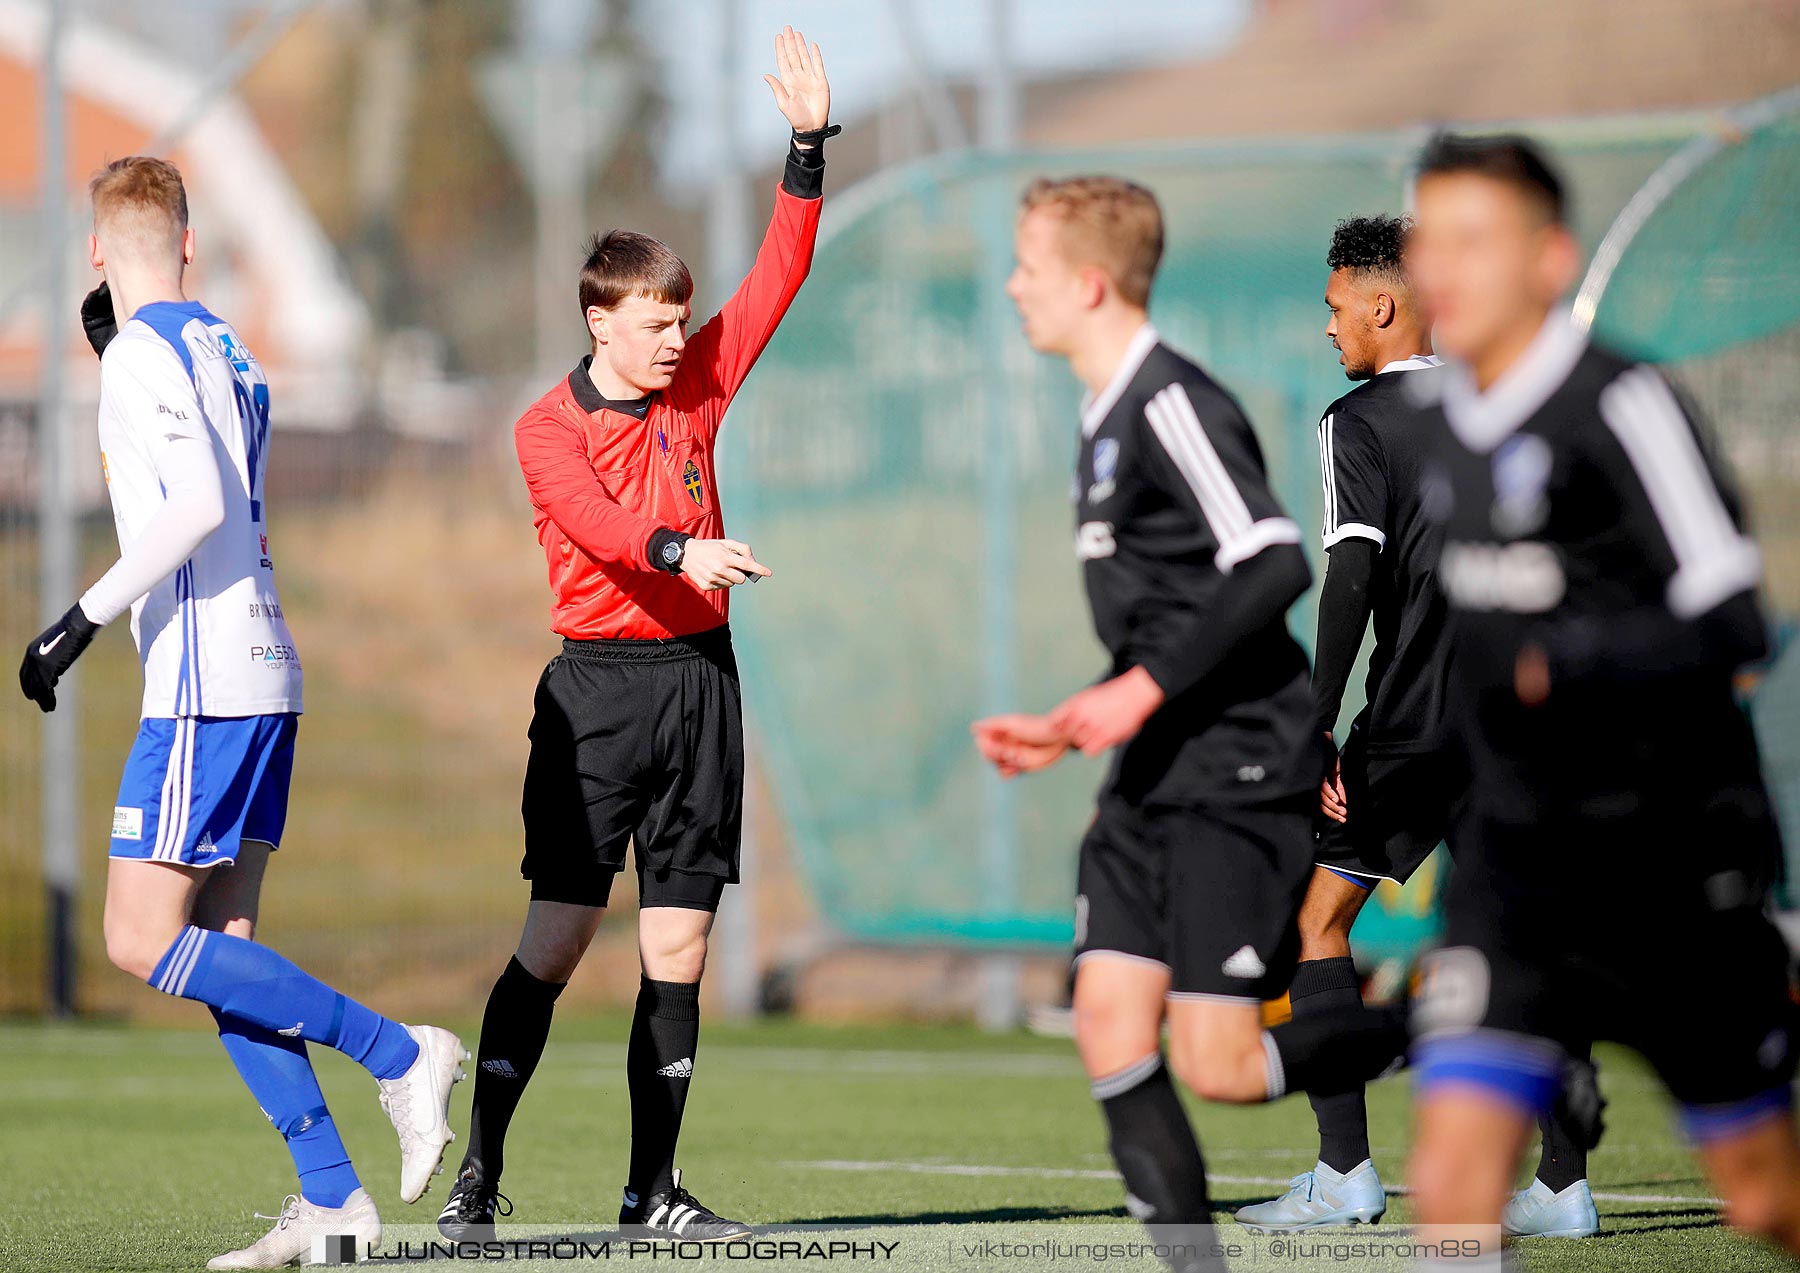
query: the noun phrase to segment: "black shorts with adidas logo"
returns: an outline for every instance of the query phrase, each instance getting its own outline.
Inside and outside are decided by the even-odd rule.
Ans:
[[[1080,848],[1075,933],[1076,961],[1122,956],[1162,965],[1171,973],[1170,997],[1257,1003],[1285,993],[1298,957],[1297,915],[1313,869],[1312,813],[1318,797],[1310,793],[1271,804],[1139,807],[1106,795]]]
[[[744,762],[738,670],[726,627],[703,634],[665,639],[564,640],[563,652],[546,667],[537,688],[522,806],[525,828],[524,876],[532,882],[532,899],[605,907],[630,842],[634,844],[641,905],[716,910],[725,885],[738,879]]]

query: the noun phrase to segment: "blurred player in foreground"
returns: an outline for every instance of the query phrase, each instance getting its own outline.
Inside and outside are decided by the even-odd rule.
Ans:
[[[744,760],[738,675],[727,622],[728,589],[771,573],[743,543],[723,538],[713,451],[724,414],[808,273],[820,211],[830,94],[819,50],[788,28],[775,38],[779,76],[764,76],[794,133],[774,215],[752,270],[719,315],[689,336],[691,276],[674,252],[648,236],[617,230],[593,241],[578,292],[592,352],[516,423],[516,444],[555,595],[552,626],[565,640],[538,683],[523,803],[529,906],[520,945],[491,991],[483,1020],[470,1144],[438,1228],[453,1239],[492,1236],[507,1126],[546,1045],[555,1003],[598,929],[629,842],[635,842],[641,982],[626,1060],[631,1112],[631,1156],[619,1223],[654,1236],[711,1243],[745,1235],[749,1227],[713,1213],[687,1192],[673,1163],[696,1054],[701,979],[714,913],[738,873]]]
[[[1319,423],[1327,572],[1320,595],[1313,681],[1320,733],[1330,739],[1366,627],[1375,629],[1364,706],[1322,788],[1316,866],[1299,919],[1302,953],[1288,994],[1295,1014],[1303,1017],[1361,999],[1349,942],[1351,928],[1379,880],[1404,884],[1442,841],[1454,845],[1467,802],[1467,767],[1442,736],[1449,660],[1445,604],[1434,577],[1443,533],[1420,506],[1420,476],[1430,438],[1406,397],[1415,376],[1437,377],[1427,321],[1405,271],[1403,253],[1409,223],[1399,218],[1370,215],[1340,222],[1327,252],[1327,334],[1354,389],[1328,406]],[[1385,1193],[1371,1158],[1363,1088],[1310,1096],[1320,1129],[1320,1162],[1280,1198],[1239,1210],[1238,1221],[1261,1231],[1285,1231],[1376,1220],[1385,1210]],[[1586,1150],[1564,1119],[1553,1113],[1543,1120],[1543,1152],[1534,1185],[1508,1204],[1506,1223],[1511,1232],[1583,1237],[1598,1230],[1598,1219],[1585,1178]]]
[[[1198,1096],[1232,1103],[1270,1100],[1338,1068],[1317,1064],[1307,1044],[1328,1034],[1356,1084],[1391,1064],[1402,1046],[1396,1016],[1353,1009],[1359,1029],[1339,1032],[1336,1021],[1296,1022],[1264,1032],[1260,1004],[1286,989],[1299,945],[1294,920],[1312,868],[1312,815],[1325,762],[1303,652],[1285,628],[1285,613],[1310,582],[1297,527],[1271,495],[1258,442],[1236,401],[1197,365],[1162,342],[1145,308],[1163,245],[1162,213],[1149,190],[1115,178],[1037,181],[1026,194],[1015,238],[1017,265],[1007,288],[1034,349],[1064,357],[1089,392],[1081,411],[1076,486],[1077,546],[1096,630],[1114,659],[1109,678],[1074,695],[1047,715],[1003,714],[972,726],[980,752],[1005,776],[1047,768],[1072,747],[1093,755],[1117,749],[1079,860],[1076,918],[1075,1037],[1136,1217],[1158,1226],[1211,1223],[1204,1163],[1161,1053],[1166,1022],[1173,1071]],[[1200,1254],[1178,1267],[1218,1267]]]
[[[1598,1036],[1640,1049],[1666,1085],[1732,1224],[1800,1252],[1800,1149],[1792,1107],[1796,1025],[1785,945],[1764,911],[1781,852],[1749,722],[1732,695],[1733,672],[1765,651],[1758,550],[1745,534],[1739,504],[1706,440],[1660,374],[1589,343],[1556,305],[1578,275],[1579,249],[1566,225],[1561,180],[1525,139],[1442,137],[1422,157],[1409,265],[1450,365],[1434,382],[1424,422],[1436,440],[1424,477],[1424,507],[1444,528],[1438,576],[1452,613],[1452,712],[1473,762],[1473,819],[1446,891],[1444,946],[1426,958],[1415,1012],[1418,1131],[1409,1177],[1423,1223],[1499,1222],[1532,1121],[1556,1099],[1564,1050]]]
[[[380,1241],[381,1220],[349,1161],[309,1062],[307,1041],[337,1049],[369,1069],[402,1144],[401,1198],[410,1204],[424,1193],[450,1139],[446,1107],[465,1052],[455,1036],[439,1028],[402,1026],[337,993],[253,938],[265,868],[283,832],[302,691],[301,667],[275,585],[263,502],[271,407],[261,368],[231,326],[185,296],[182,276],[195,251],[181,175],[164,160],[136,156],[115,161],[93,179],[90,258],[106,280],[84,304],[82,318],[102,362],[98,441],[122,553],[117,563],[25,651],[21,687],[45,712],[55,708],[55,686],[101,627],[129,610],[144,673],[143,722],[124,771],[114,815],[104,919],[107,954],[117,966],[164,992],[211,1007],[225,1048],[262,1111],[282,1135],[299,1174],[299,1193],[287,1198],[274,1228],[251,1246],[209,1260],[213,1269],[276,1267],[310,1256],[315,1235],[351,1235],[363,1253]]]

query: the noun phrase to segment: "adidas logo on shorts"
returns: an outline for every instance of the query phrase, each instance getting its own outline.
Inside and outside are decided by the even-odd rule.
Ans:
[[[505,1078],[517,1078],[518,1074],[508,1061],[503,1059],[494,1059],[481,1061],[481,1068],[497,1076]]]
[[[693,1063],[691,1058],[684,1058],[660,1068],[655,1072],[659,1075],[668,1077],[691,1078],[693,1071]]]
[[[1245,944],[1222,963],[1222,971],[1229,976],[1246,979],[1251,979],[1264,975],[1267,970],[1265,965],[1251,945]]]

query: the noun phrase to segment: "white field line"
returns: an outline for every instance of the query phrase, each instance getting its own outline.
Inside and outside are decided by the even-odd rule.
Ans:
[[[1118,1180],[1117,1172],[1111,1170],[983,1165],[898,1161],[817,1160],[783,1162],[777,1165],[790,1168],[879,1173],[900,1173],[979,1177],[1021,1177],[1047,1179],[1075,1179]],[[1721,1200],[1710,1196],[1596,1192],[1592,1195],[1598,1201],[1628,1203],[1721,1205]],[[1287,1187],[1290,1180],[1283,1178],[1218,1174],[1209,1172],[1208,1179],[1216,1183]],[[1384,1191],[1391,1196],[1403,1196],[1410,1191],[1403,1186],[1387,1186]]]
[[[1085,1081],[1078,1060],[1071,1055],[1022,1053],[966,1053],[885,1049],[777,1048],[726,1044],[708,1045],[703,1038],[695,1067],[714,1063],[740,1071],[857,1076],[958,1076]],[[623,1062],[626,1048],[617,1044],[573,1044],[560,1046],[550,1043],[540,1067],[615,1067]]]

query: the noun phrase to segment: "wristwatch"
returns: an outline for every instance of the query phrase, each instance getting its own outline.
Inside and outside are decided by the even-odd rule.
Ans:
[[[686,536],[668,540],[661,549],[661,559],[664,569],[673,574],[679,574],[688,540]]]

